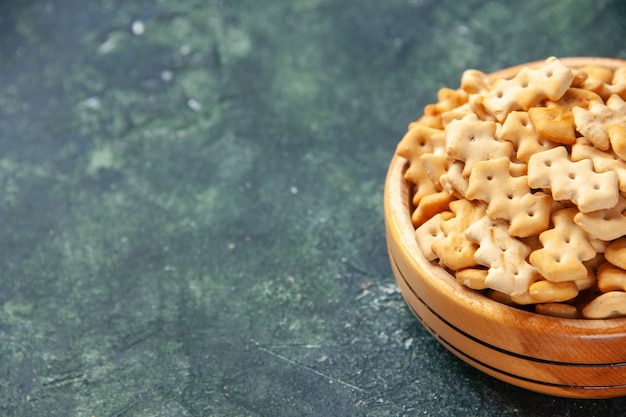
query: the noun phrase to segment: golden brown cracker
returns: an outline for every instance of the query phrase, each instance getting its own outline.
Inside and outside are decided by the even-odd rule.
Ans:
[[[579,213],[575,215],[574,220],[578,226],[595,239],[603,241],[610,241],[617,239],[626,234],[626,216],[624,213],[626,210],[626,199],[620,196],[617,204],[612,208],[585,213]]]
[[[604,255],[607,261],[616,266],[622,269],[626,269],[626,237],[622,237],[612,242],[605,250]]]
[[[437,259],[437,255],[432,250],[432,244],[437,241],[445,237],[445,235],[440,227],[442,222],[452,217],[453,213],[446,211],[445,212],[441,212],[434,215],[427,221],[422,223],[416,230],[415,234],[417,243],[426,259],[430,261]]]
[[[576,225],[573,218],[579,211],[575,208],[567,208],[553,213],[551,219],[554,227],[538,235],[544,248],[531,252],[529,259],[530,263],[538,269],[542,276],[551,281],[555,282],[572,281],[585,278],[589,272],[583,262],[591,259],[596,255],[596,251],[589,241],[589,237],[586,232]]]
[[[457,270],[476,266],[477,262],[473,259],[478,245],[465,237],[465,230],[473,223],[484,215],[486,211],[486,204],[481,202],[471,202],[467,200],[454,200],[449,205],[450,211],[454,212],[454,217],[442,222],[440,226],[445,235],[444,238],[432,244],[432,250],[438,257],[443,265],[453,270]]]
[[[528,114],[536,132],[540,138],[548,140],[552,142],[563,144],[572,144],[576,140],[573,113],[564,107],[556,106],[550,107],[535,107],[528,109]]]
[[[622,291],[609,291],[611,292],[603,293],[594,299],[582,309],[582,313],[585,318],[592,319],[604,319],[622,317],[626,317],[626,292]]]

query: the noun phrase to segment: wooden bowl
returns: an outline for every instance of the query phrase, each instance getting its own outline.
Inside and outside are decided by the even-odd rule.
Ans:
[[[410,187],[403,177],[408,161],[396,155],[391,161],[385,184],[384,206],[387,244],[393,271],[405,301],[427,330],[448,350],[465,362],[483,372],[505,382],[533,391],[557,396],[577,398],[606,398],[626,395],[626,318],[599,320],[554,318],[522,310],[502,304],[457,283],[453,276],[434,262],[427,261],[416,244],[415,231],[410,218]],[[562,62],[571,67],[582,66],[591,63],[613,68],[626,62],[621,60],[602,58],[563,58]],[[497,77],[512,77],[523,66],[542,64],[538,62],[510,68],[494,73]]]

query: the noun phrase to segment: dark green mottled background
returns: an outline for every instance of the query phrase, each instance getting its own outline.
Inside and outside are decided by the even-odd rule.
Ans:
[[[405,129],[442,86],[457,87],[462,70],[470,66],[485,71],[551,56],[599,55],[626,58],[626,3],[619,1],[431,1],[427,0],[167,1],[0,0],[0,416],[498,416],[614,416],[626,413],[626,400],[578,401],[547,397],[505,385],[468,367],[446,351],[411,316],[395,286],[384,244],[382,189],[388,161]]]

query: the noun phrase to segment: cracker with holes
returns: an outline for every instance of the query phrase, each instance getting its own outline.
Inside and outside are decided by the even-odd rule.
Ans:
[[[543,192],[531,193],[526,175],[518,176],[512,176],[512,164],[509,158],[502,157],[494,160],[478,162],[471,173],[466,198],[484,201],[488,204],[487,213],[491,219],[502,219],[509,222],[508,232],[511,236],[520,237],[526,237],[541,233],[547,229],[549,220],[552,198]]]
[[[454,120],[445,128],[446,140],[446,149],[448,156],[451,161],[460,161],[464,162],[462,174],[467,178],[476,162],[504,157],[510,158],[513,148],[512,143],[498,140],[495,136],[496,128],[496,123],[492,121],[480,121],[475,114],[470,114],[459,120]]]
[[[397,146],[396,153],[409,161],[409,165],[404,175],[405,179],[415,185],[412,200],[414,205],[418,205],[422,197],[435,193],[440,191],[428,177],[421,160],[421,155],[427,152],[431,152],[433,149],[430,137],[442,131],[418,124],[410,128]]]
[[[496,135],[499,139],[513,143],[515,150],[517,159],[523,162],[527,162],[530,156],[538,152],[558,146],[559,145],[546,139],[540,138],[533,125],[530,119],[528,112],[522,111],[514,111],[509,114],[504,122],[497,131]]]
[[[508,232],[508,222],[501,220],[494,220],[486,215],[468,227],[465,233],[467,239],[479,245],[474,256],[476,262],[489,268],[485,278],[485,283],[488,287],[511,296],[521,296],[527,293],[530,285],[539,278],[539,274],[533,266],[526,262],[526,258],[530,252],[530,248],[519,240],[510,236]]]
[[[450,195],[442,190],[441,187],[434,183],[430,178],[421,158],[423,154],[434,151],[433,140],[435,136],[442,133],[443,131],[419,124],[413,124],[398,145],[396,150],[397,154],[406,158],[409,160],[409,166],[404,175],[405,179],[414,185],[414,189],[412,199],[412,203],[416,208],[412,215],[412,222],[417,227],[433,215],[447,208],[447,204],[451,201]]]
[[[594,171],[599,172],[607,172],[612,171],[617,174],[618,182],[618,187],[620,192],[626,192],[626,161],[610,150],[604,151],[597,148],[584,138],[578,138],[571,148],[571,160],[576,162],[581,160],[588,159],[592,161]]]
[[[626,124],[626,104],[620,96],[616,95],[612,95],[605,103],[591,103],[588,110],[577,106],[572,109],[576,129],[599,149],[604,150],[609,149],[610,143],[608,132],[609,128],[613,125],[622,125]]]
[[[577,225],[595,239],[603,241],[611,241],[620,237],[626,235],[626,215],[623,214],[626,210],[626,199],[620,196],[617,204],[612,208],[586,213],[579,213],[575,215],[574,220]]]
[[[417,228],[415,234],[418,245],[425,257],[430,261],[437,259],[438,257],[432,250],[432,244],[442,239],[446,236],[441,229],[441,223],[449,219],[453,216],[453,213],[446,211],[436,214]]]
[[[425,171],[430,180],[438,187],[440,187],[440,177],[446,172],[448,164],[445,150],[446,144],[445,136],[443,130],[441,132],[431,135],[429,141],[432,150],[424,153],[420,156],[421,161]]]
[[[574,217],[579,211],[575,208],[567,208],[554,212],[551,217],[553,228],[542,232],[539,237],[543,247],[532,252],[529,257],[530,263],[537,268],[543,277],[554,282],[572,281],[587,278],[588,271],[583,262],[595,258],[596,252],[587,233],[575,224]]]
[[[560,146],[552,149],[540,152],[531,156],[528,162],[528,183],[531,188],[550,189],[554,200],[570,200],[577,205],[581,212],[588,212],[610,208],[617,204],[619,194],[617,173],[613,172],[596,173],[590,160],[586,159],[574,162],[569,159],[568,153],[565,147]]]
[[[412,124],[412,125],[398,144],[396,150],[397,154],[411,161],[415,158],[418,158],[425,153],[432,152],[433,150],[433,141],[430,139],[435,135],[442,133],[442,129],[437,129],[421,124]]]
[[[486,212],[486,204],[482,202],[473,202],[466,200],[455,200],[448,205],[455,216],[441,222],[440,226],[445,236],[431,245],[432,250],[440,260],[441,264],[453,270],[473,267],[477,265],[474,259],[474,254],[477,248],[476,244],[465,237],[465,230],[473,223],[484,216]]]
[[[602,98],[597,93],[581,88],[569,88],[559,100],[553,101],[549,101],[545,103],[546,107],[560,107],[570,111],[575,107],[580,107],[586,109],[590,107],[591,103],[603,103]]]
[[[468,94],[461,89],[455,90],[447,88],[443,88],[438,91],[438,103],[430,104],[425,107],[423,116],[418,119],[418,123],[421,124],[438,129],[443,128],[442,115],[447,112],[465,104],[467,101]]]
[[[500,122],[504,121],[509,113],[516,110],[526,110],[537,105],[545,99],[554,100],[559,100],[571,85],[574,75],[572,71],[555,58],[548,58],[541,67],[536,69],[524,68],[511,80],[499,79],[495,81],[483,100],[484,108]]]
[[[588,66],[581,69],[581,70],[586,72],[587,78],[582,82],[581,87],[587,90],[595,92],[605,100],[606,100],[612,95],[618,95],[626,99],[626,66],[622,66],[612,71],[606,68],[595,66]]]
[[[453,200],[453,196],[445,191],[439,191],[423,196],[413,212],[411,217],[413,225],[417,227],[421,225],[436,214],[448,209],[448,205]]]

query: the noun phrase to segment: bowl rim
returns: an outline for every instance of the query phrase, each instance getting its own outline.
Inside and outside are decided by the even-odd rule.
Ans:
[[[398,244],[399,249],[404,250],[411,260],[411,269],[418,272],[421,277],[440,292],[450,294],[450,299],[463,308],[482,311],[484,315],[492,316],[508,326],[524,329],[531,327],[549,334],[557,325],[561,331],[594,337],[621,334],[626,330],[626,318],[596,319],[577,318],[571,319],[548,316],[507,305],[491,299],[476,291],[459,284],[451,274],[434,262],[428,261],[420,250],[414,235],[415,229],[411,221],[409,205],[409,184],[403,177],[409,161],[394,152],[388,170],[384,188],[384,206],[387,240]],[[581,67],[590,64],[604,66],[613,69],[626,64],[626,60],[614,58],[588,57],[558,58],[563,63],[571,68]],[[541,60],[518,65],[493,72],[492,76],[504,78],[515,75],[522,67],[538,67],[545,61]]]

